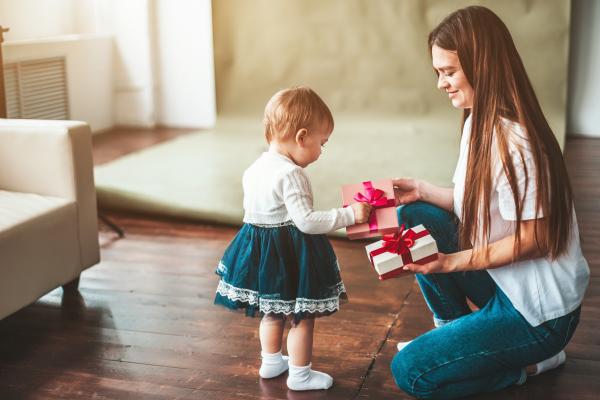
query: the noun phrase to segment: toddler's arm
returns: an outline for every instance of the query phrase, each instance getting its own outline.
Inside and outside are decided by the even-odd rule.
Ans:
[[[288,212],[292,220],[299,230],[308,234],[321,234],[326,233],[351,225],[355,224],[355,216],[353,207],[335,208],[328,211],[315,211],[313,208],[313,198],[310,183],[304,171],[300,168],[296,168],[287,174],[283,181],[282,193],[284,202]]]

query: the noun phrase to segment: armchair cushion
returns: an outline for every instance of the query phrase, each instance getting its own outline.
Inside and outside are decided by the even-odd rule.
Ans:
[[[34,301],[46,293],[77,278],[81,271],[97,263],[99,259],[96,201],[94,184],[90,129],[86,123],[71,121],[12,120],[0,118],[0,319]]]
[[[16,228],[23,224],[50,213],[68,204],[73,204],[74,202],[65,199],[29,193],[12,192],[3,190],[0,190],[0,238],[11,230]]]

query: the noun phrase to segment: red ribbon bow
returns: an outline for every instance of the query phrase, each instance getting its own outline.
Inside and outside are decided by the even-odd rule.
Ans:
[[[362,202],[366,203],[370,205],[374,208],[380,208],[387,207],[396,205],[394,199],[389,199],[385,196],[385,192],[380,189],[374,188],[371,181],[362,182],[366,195],[360,192],[356,193],[353,198],[358,202]],[[376,232],[378,228],[376,213],[372,212],[368,222],[369,224],[369,230],[372,232]]]
[[[436,260],[439,254],[436,252],[418,260],[413,260],[410,248],[414,246],[416,240],[431,234],[425,229],[419,232],[415,232],[411,229],[405,230],[405,225],[403,224],[396,233],[383,236],[383,242],[382,247],[375,249],[368,254],[372,265],[375,266],[373,259],[375,256],[387,252],[399,254],[402,259],[403,265],[414,263],[423,264]],[[402,268],[397,268],[378,276],[382,280],[400,276],[406,273]]]
[[[392,234],[388,234],[383,236],[383,248],[385,248],[385,251],[393,253],[400,254],[407,252],[414,244],[416,239],[418,238],[416,233],[413,230],[409,229],[405,231],[405,225],[403,224],[398,231]]]
[[[414,245],[414,244],[417,239],[427,236],[430,233],[425,229],[417,233],[410,229],[405,230],[405,225],[403,224],[398,231],[392,234],[383,235],[383,246],[368,253],[372,264],[373,264],[373,257],[380,254],[387,252],[393,253],[401,255],[404,264],[414,263],[409,249]]]

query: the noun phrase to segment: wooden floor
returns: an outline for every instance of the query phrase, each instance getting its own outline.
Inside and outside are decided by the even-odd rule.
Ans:
[[[224,249],[235,233],[236,228],[160,219],[101,210],[104,218],[124,231],[122,238],[104,222],[100,223],[101,263],[81,274],[80,296],[63,298],[61,288],[53,291],[35,303],[0,321],[0,399],[409,399],[393,383],[388,367],[398,341],[410,339],[432,328],[431,316],[413,279],[406,278],[380,282],[375,278],[366,261],[362,244],[343,240],[333,240],[351,302],[336,315],[318,320],[315,339],[314,366],[334,376],[335,386],[327,391],[297,393],[286,390],[285,377],[268,380],[258,379],[259,351],[257,335],[258,319],[245,318],[212,305],[217,278],[213,271]],[[565,366],[529,380],[526,385],[475,398],[483,399],[600,399],[600,391],[600,169],[600,140],[572,139],[567,142],[566,156],[576,195],[576,205],[585,254],[592,270],[591,284],[584,303],[581,322],[567,350],[568,358]],[[127,130],[109,133],[95,139],[95,163],[102,163],[126,153],[187,132],[164,129],[153,131]]]

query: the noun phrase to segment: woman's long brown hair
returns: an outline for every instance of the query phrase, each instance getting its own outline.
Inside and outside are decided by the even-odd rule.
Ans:
[[[473,6],[455,11],[444,19],[429,35],[429,51],[435,45],[445,50],[456,51],[463,70],[474,91],[473,108],[463,112],[463,127],[467,117],[472,113],[472,121],[467,171],[459,236],[461,248],[485,249],[490,237],[490,203],[492,191],[492,148],[495,140],[504,171],[512,190],[516,213],[516,225],[514,251],[515,259],[520,248],[520,238],[524,195],[530,180],[521,148],[519,152],[526,178],[524,192],[519,190],[515,168],[510,152],[510,133],[502,122],[503,118],[519,123],[524,130],[535,168],[536,196],[536,213],[545,220],[543,224],[536,223],[535,239],[541,253],[554,259],[565,252],[571,234],[572,210],[573,204],[571,187],[560,147],[543,113],[509,31],[497,15],[485,7]]]

